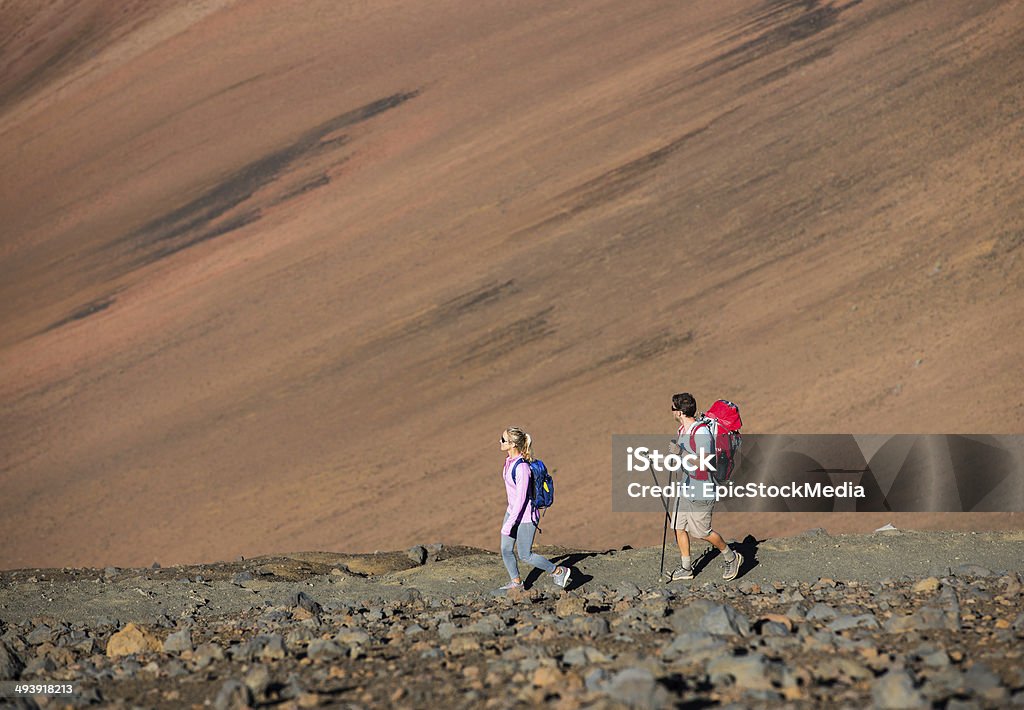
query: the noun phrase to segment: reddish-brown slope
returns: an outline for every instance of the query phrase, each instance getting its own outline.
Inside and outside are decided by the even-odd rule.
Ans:
[[[512,422],[534,431],[539,453],[559,469],[559,501],[546,526],[545,540],[588,547],[657,541],[658,519],[610,513],[610,434],[672,430],[667,397],[680,389],[739,400],[750,432],[1019,432],[1024,418],[1021,382],[1024,76],[1024,7],[1019,3],[740,1],[703,5],[638,2],[485,4],[389,2],[126,4],[98,15],[70,1],[58,13],[32,14],[30,4],[0,4],[0,26],[20,28],[0,45],[0,323],[0,566],[170,563],[297,549],[366,550],[435,540],[493,546],[503,502],[497,435]],[[885,522],[881,516],[819,517],[724,517],[726,534],[775,534],[817,525],[849,530]],[[1020,524],[1014,517],[905,516],[896,522],[944,527]]]

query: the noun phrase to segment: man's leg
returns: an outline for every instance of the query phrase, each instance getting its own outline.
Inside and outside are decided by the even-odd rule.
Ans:
[[[690,544],[689,535],[686,529],[674,528],[674,532],[681,559],[680,566],[670,574],[670,581],[686,580],[693,579],[692,563],[690,557]]]
[[[743,562],[743,558],[741,554],[732,550],[720,535],[712,529],[707,536],[702,539],[708,542],[721,552],[725,563],[725,568],[722,579],[731,580],[737,577]]]
[[[690,542],[688,532],[684,529],[675,529],[674,531],[677,544],[681,557],[687,560],[690,556]]]
[[[729,549],[727,544],[721,536],[716,531],[712,530],[708,536],[703,539],[712,545],[722,553],[725,554]]]

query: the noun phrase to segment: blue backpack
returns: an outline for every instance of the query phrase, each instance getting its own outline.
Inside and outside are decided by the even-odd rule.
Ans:
[[[539,524],[541,513],[554,503],[554,487],[553,480],[544,463],[536,459],[528,464],[531,474],[531,484],[528,491],[528,499],[533,507],[533,522],[537,528],[538,532],[541,532]],[[514,484],[516,481],[516,467],[524,460],[521,456],[513,465],[511,476]]]

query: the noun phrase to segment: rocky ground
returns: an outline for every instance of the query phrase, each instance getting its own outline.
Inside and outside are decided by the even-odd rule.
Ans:
[[[747,557],[739,580],[723,583],[719,558],[702,556],[695,581],[664,584],[658,580],[660,549],[572,552],[547,548],[547,555],[575,566],[577,578],[566,592],[531,574],[528,590],[508,596],[491,595],[505,579],[499,556],[482,550],[429,545],[398,553],[355,555],[311,553],[173,568],[24,570],[0,572],[0,679],[76,682],[80,692],[70,698],[5,699],[19,706],[230,707],[406,706],[497,707],[549,704],[561,707],[756,705],[947,708],[1024,706],[1022,533],[921,533],[894,531],[864,536],[834,536],[816,530],[795,538],[732,543]]]

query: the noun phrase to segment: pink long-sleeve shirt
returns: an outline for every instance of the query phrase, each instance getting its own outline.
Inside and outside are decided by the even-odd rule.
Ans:
[[[513,526],[522,521],[532,521],[533,509],[528,497],[531,474],[529,465],[518,456],[506,458],[503,471],[503,476],[508,502],[507,513],[501,531],[502,535],[510,536]],[[516,474],[514,483],[512,476],[512,464],[517,461],[521,461],[516,468]]]

